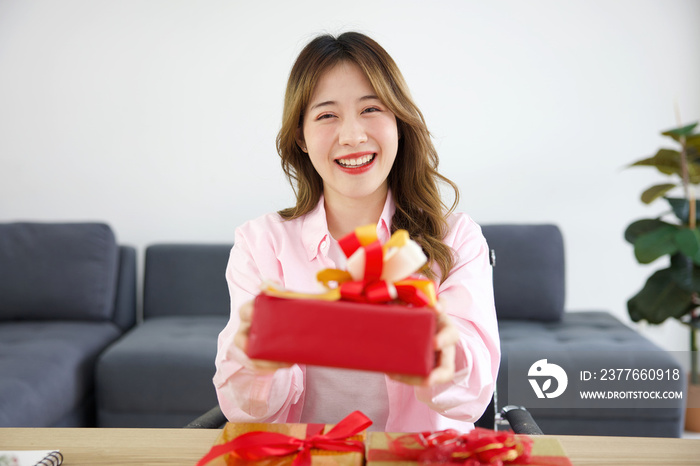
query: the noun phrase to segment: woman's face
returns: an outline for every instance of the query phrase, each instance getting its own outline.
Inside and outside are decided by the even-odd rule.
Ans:
[[[387,189],[387,178],[397,154],[398,136],[396,117],[379,99],[369,81],[357,65],[349,62],[342,62],[323,74],[314,90],[303,120],[303,138],[298,138],[300,146],[307,152],[313,165],[323,180],[325,197],[361,199],[373,195],[385,194]]]

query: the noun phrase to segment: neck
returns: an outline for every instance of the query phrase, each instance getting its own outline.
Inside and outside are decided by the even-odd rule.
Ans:
[[[389,189],[385,187],[368,196],[361,198],[350,198],[342,196],[337,196],[333,193],[329,192],[324,192],[324,204],[329,231],[333,238],[339,239],[352,232],[358,227],[369,224],[377,224],[381,216]]]

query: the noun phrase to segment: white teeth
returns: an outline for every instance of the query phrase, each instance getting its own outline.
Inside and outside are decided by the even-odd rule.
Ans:
[[[370,154],[358,158],[352,159],[339,159],[335,161],[341,165],[347,167],[363,165],[369,162],[374,158],[375,154]]]

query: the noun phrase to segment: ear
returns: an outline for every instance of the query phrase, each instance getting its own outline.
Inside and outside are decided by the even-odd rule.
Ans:
[[[306,153],[307,152],[307,148],[305,142],[303,134],[303,129],[301,125],[297,128],[295,135],[295,138],[298,146],[300,147],[302,151]]]

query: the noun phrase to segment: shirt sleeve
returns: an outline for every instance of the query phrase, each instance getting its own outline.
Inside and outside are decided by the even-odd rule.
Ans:
[[[226,275],[231,301],[231,315],[228,323],[218,337],[218,347],[216,359],[216,372],[213,379],[221,409],[228,419],[233,422],[288,422],[291,411],[302,395],[303,389],[303,374],[299,365],[277,370],[273,373],[261,373],[252,369],[247,355],[235,345],[233,339],[240,323],[239,308],[258,294],[263,274],[266,279],[275,280],[279,270],[273,244],[265,244],[265,235],[247,224],[236,230],[235,242],[230,254]]]
[[[438,287],[438,296],[444,301],[445,309],[459,332],[459,341],[456,348],[456,372],[452,382],[431,387],[416,387],[415,392],[418,399],[443,416],[455,419],[472,422],[479,418],[489,403],[494,391],[500,363],[500,345],[494,300],[493,279],[488,246],[479,226],[470,218],[462,213],[451,216],[450,232],[444,241],[453,248],[456,261],[455,265],[445,281]]]

